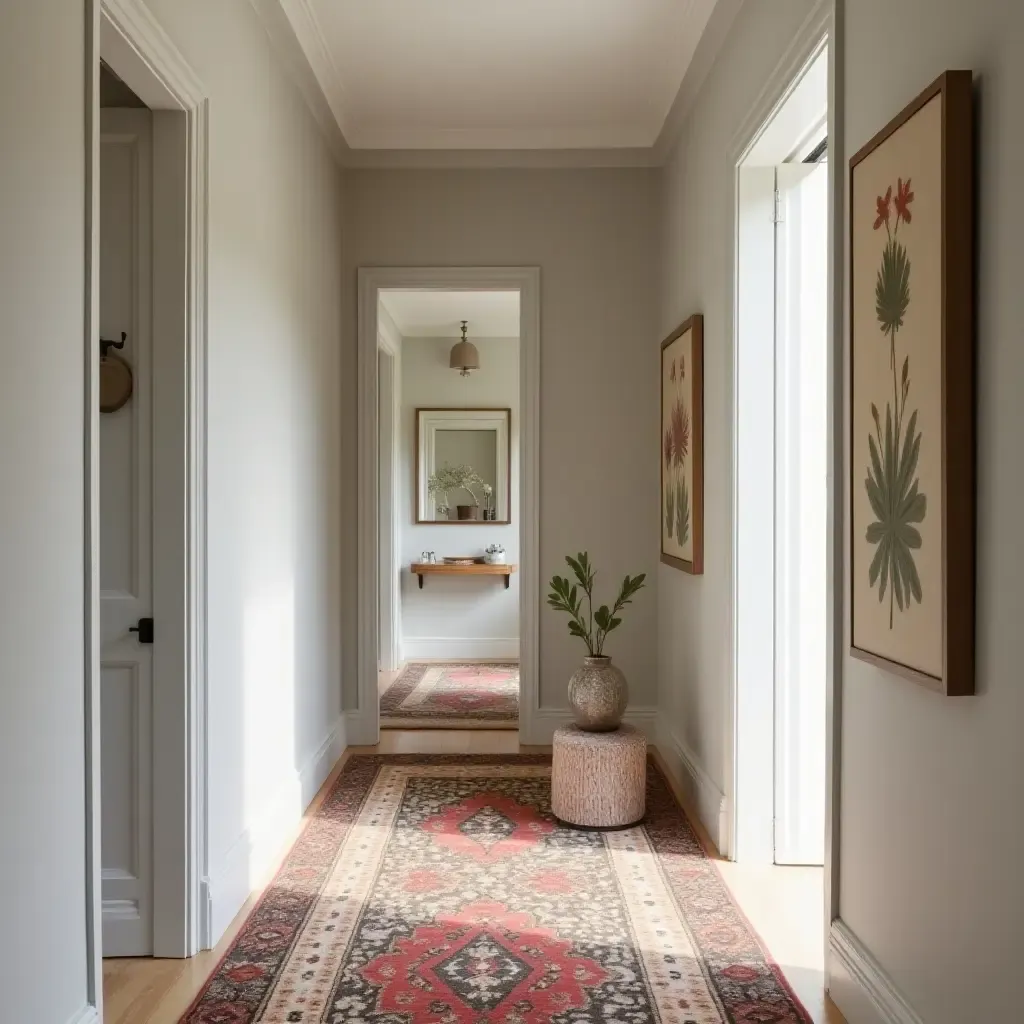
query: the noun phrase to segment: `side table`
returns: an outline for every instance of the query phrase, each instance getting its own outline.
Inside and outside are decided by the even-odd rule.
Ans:
[[[590,732],[571,725],[558,728],[554,733],[551,783],[552,787],[551,807],[554,814],[563,824],[586,829],[624,829],[640,824],[645,812],[645,794],[647,741],[643,733],[626,724],[611,732]]]

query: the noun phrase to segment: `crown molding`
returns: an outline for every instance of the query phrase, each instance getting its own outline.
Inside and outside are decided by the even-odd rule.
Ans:
[[[322,47],[323,37],[315,20],[310,24],[305,12],[309,7],[301,0],[250,0],[250,4],[255,11],[268,37],[299,89],[338,164],[346,167],[350,150],[342,126],[342,94],[333,65],[326,56],[326,47],[319,51],[328,61],[328,67],[317,71],[317,62],[308,56],[312,51],[303,40],[303,35],[318,37]],[[302,29],[302,35],[296,27],[292,14]],[[336,89],[331,89],[331,81],[336,82]]]
[[[461,150],[421,149],[406,150],[388,149],[348,149],[343,166],[350,169],[502,169],[617,168],[647,168],[659,165],[655,151],[650,147],[615,149],[483,149]]]
[[[431,130],[397,131],[358,125],[352,120],[342,82],[311,0],[249,0],[268,35],[289,69],[340,166],[347,168],[376,169],[523,168],[621,168],[662,166],[671,155],[692,106],[744,0],[688,0],[687,52],[688,66],[653,145],[643,144],[652,135],[650,127],[623,127],[614,133],[628,144],[610,147],[601,143],[602,131],[578,129],[495,130],[484,135],[473,131],[454,129],[440,133]],[[473,148],[442,148],[471,141]]]
[[[745,0],[696,0],[691,6],[691,18],[699,33],[689,56],[689,62],[675,98],[668,111],[652,151],[657,165],[663,165],[669,160],[681,135],[686,120]]]

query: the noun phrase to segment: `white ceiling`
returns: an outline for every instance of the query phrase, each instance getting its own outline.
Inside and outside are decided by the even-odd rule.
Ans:
[[[490,292],[389,290],[380,292],[380,300],[401,335],[405,338],[455,338],[461,336],[461,320],[468,320],[469,338],[518,338],[520,330],[519,321],[519,293],[514,291]]]
[[[655,146],[678,95],[698,42],[718,0],[278,0],[349,150],[599,150],[648,150]],[[255,2],[268,23],[267,0]]]

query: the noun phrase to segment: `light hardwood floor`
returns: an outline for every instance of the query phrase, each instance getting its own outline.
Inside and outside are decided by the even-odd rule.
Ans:
[[[814,962],[815,951],[808,951],[794,920],[808,914],[820,915],[821,902],[813,903],[814,885],[796,874],[776,877],[763,869],[753,871],[719,861],[727,884],[811,1014],[814,1024],[845,1024],[845,1020],[823,991],[820,965]],[[241,909],[217,947],[187,960],[164,960],[145,958],[104,960],[104,1024],[176,1024],[223,955],[259,897],[256,891]],[[305,817],[315,813],[348,757],[357,754],[384,753],[494,753],[541,752],[550,748],[520,746],[516,733],[490,730],[389,730],[382,733],[380,745],[349,748],[311,804]],[[697,825],[698,836],[710,854],[717,855],[705,831]],[[281,858],[288,851],[300,827],[282,843]],[[803,869],[774,869],[778,872],[798,872]]]

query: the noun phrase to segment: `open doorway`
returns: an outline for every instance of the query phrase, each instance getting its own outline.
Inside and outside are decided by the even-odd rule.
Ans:
[[[188,957],[210,943],[208,922],[203,919],[205,779],[205,468],[206,98],[198,80],[147,10],[129,11],[104,2],[86,48],[91,64],[87,113],[92,158],[87,179],[90,242],[86,285],[89,298],[86,368],[86,693],[86,795],[89,1003],[100,1012],[105,988],[125,957]]]
[[[393,676],[404,664],[446,661],[450,649],[461,664],[497,663],[518,676],[518,732],[520,743],[543,743],[539,707],[540,566],[539,562],[540,272],[536,267],[367,267],[359,269],[358,420],[358,707],[345,715],[348,743],[374,744],[380,740],[382,676]],[[495,482],[470,480],[470,489],[429,485],[440,464],[471,465],[476,455],[443,452],[449,440],[457,445],[468,432],[490,439]],[[461,609],[442,629],[436,596],[452,591]],[[461,359],[472,351],[462,345],[462,320],[479,369]],[[420,311],[402,311],[393,299],[402,292]],[[429,417],[437,412],[457,414],[449,424]],[[445,556],[468,560],[465,566],[444,565]],[[489,473],[491,458],[480,450],[479,460]],[[412,533],[413,528],[430,531],[431,541]],[[510,679],[494,680],[492,685],[507,689]]]
[[[378,545],[379,561],[378,642],[380,727],[386,729],[518,729],[520,697],[519,562],[520,295],[515,291],[385,289],[378,298]]]
[[[737,896],[776,954],[785,949],[787,962],[805,969],[810,991],[820,993],[823,974],[826,835],[828,641],[831,624],[828,550],[830,541],[829,460],[832,415],[829,380],[829,299],[828,48],[823,39],[795,78],[785,84],[780,102],[737,160],[735,335],[735,692],[732,850]]]

